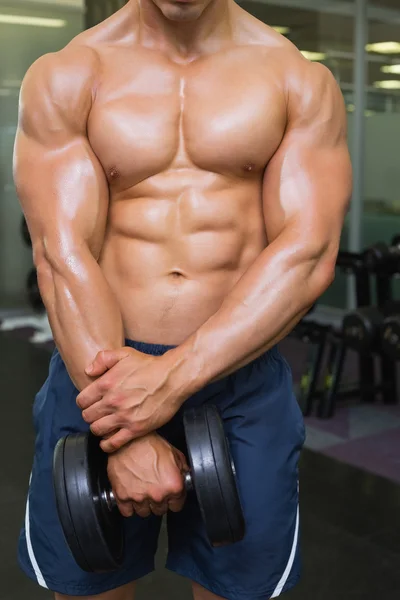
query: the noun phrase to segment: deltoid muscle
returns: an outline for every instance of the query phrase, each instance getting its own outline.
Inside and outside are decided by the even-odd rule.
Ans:
[[[127,3],[127,0],[86,0],[86,28],[90,28],[99,23],[121,8],[125,4]]]

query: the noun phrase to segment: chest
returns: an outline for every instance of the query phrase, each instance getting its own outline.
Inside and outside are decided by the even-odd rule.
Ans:
[[[168,169],[196,168],[223,174],[243,174],[264,168],[280,143],[286,123],[286,110],[284,99],[274,76],[269,79],[266,72],[245,62],[208,58],[183,68],[166,61],[145,56],[133,64],[123,61],[113,70],[109,67],[104,76],[91,112],[88,129],[90,141],[110,180],[122,178],[129,186]]]

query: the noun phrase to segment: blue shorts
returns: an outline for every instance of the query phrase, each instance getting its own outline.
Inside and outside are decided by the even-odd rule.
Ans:
[[[193,497],[188,498],[182,513],[168,513],[167,521],[169,546],[166,567],[198,583],[215,594],[231,600],[257,600],[275,598],[295,585],[300,578],[298,476],[298,459],[305,435],[302,415],[292,391],[292,381],[290,369],[276,347],[255,361],[222,380],[209,385],[189,399],[183,407],[212,402],[219,407],[236,466],[239,488],[246,521],[246,536],[240,543],[214,549],[208,542],[197,504]],[[34,422],[36,433],[35,454],[24,523],[19,542],[19,563],[26,574],[41,585],[61,594],[82,596],[99,594],[138,579],[154,570],[154,558],[157,548],[161,519],[155,515],[145,519],[135,516],[126,520],[126,554],[124,564],[118,571],[105,574],[86,573],[77,566],[67,548],[57,515],[52,480],[52,457],[57,440],[70,433],[88,430],[75,401],[78,391],[74,386],[59,353],[55,351],[51,359],[49,376],[34,402]],[[168,440],[179,447],[182,432],[181,411],[160,431]],[[162,355],[169,347],[127,341],[127,345],[147,354]]]

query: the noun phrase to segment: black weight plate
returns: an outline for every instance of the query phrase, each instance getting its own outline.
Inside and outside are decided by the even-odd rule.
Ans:
[[[57,510],[65,540],[75,560],[80,567],[86,571],[90,570],[89,566],[86,562],[84,554],[82,552],[73,524],[70,513],[66,489],[64,465],[64,454],[65,438],[61,438],[58,442],[55,449],[53,459],[53,483],[55,494]]]
[[[347,344],[351,347],[360,352],[369,352],[375,347],[379,340],[380,331],[383,320],[383,315],[377,307],[370,306],[366,307],[362,307],[344,316],[342,329],[344,338]]]
[[[382,242],[378,242],[372,246],[367,249],[363,254],[365,264],[367,268],[373,270],[379,268],[385,261],[389,255],[389,250],[388,245]]]
[[[242,540],[245,534],[245,522],[236,479],[236,473],[228,442],[224,430],[222,420],[215,406],[207,405],[207,419],[216,467],[228,521],[230,526],[232,543]]]
[[[85,571],[101,573],[115,570],[122,564],[124,547],[123,522],[122,516],[116,507],[112,508],[108,506],[106,499],[105,492],[110,491],[110,484],[107,477],[107,455],[103,453],[99,445],[100,440],[91,434],[81,434],[68,435],[64,444],[64,479],[69,511],[77,542],[81,551],[75,554],[74,550],[76,545],[71,548],[74,557],[79,566]],[[80,554],[84,555],[84,561],[80,561]]]
[[[346,344],[353,348],[358,350],[362,350],[366,342],[366,333],[364,325],[362,321],[357,313],[352,313],[345,316],[343,321],[342,328],[343,336],[345,340]]]
[[[232,536],[218,477],[208,425],[207,413],[204,406],[190,408],[185,410],[183,419],[189,464],[191,471],[192,482],[208,538],[212,546],[218,546],[232,543]]]

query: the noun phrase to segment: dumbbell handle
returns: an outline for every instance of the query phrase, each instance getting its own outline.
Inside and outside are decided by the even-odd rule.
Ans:
[[[112,489],[110,488],[103,491],[103,499],[108,507],[110,511],[117,507],[116,499]],[[193,483],[192,478],[190,472],[186,472],[184,475],[184,486],[187,493],[193,490]]]

